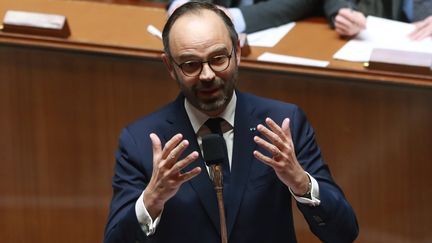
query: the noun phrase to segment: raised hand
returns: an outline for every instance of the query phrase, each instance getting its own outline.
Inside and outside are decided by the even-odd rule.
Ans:
[[[273,157],[266,156],[258,151],[254,151],[254,155],[257,159],[270,166],[274,169],[279,179],[287,186],[291,188],[296,195],[304,195],[308,190],[309,179],[306,173],[297,160],[289,126],[289,118],[284,119],[281,127],[276,124],[272,119],[266,118],[265,122],[269,128],[266,127],[261,124],[257,125],[257,129],[267,140],[264,139],[257,136],[254,137],[254,141],[260,146],[269,152]]]
[[[188,146],[189,144],[188,140],[183,140],[182,134],[178,134],[174,136],[162,147],[160,139],[156,134],[152,133],[150,136],[152,142],[153,154],[153,167],[152,176],[148,185],[144,191],[144,197],[143,195],[144,204],[151,217],[154,219],[159,215],[163,208],[166,201],[175,195],[182,184],[187,181],[198,175],[201,171],[201,167],[196,167],[189,171],[182,173],[182,169],[197,159],[199,155],[197,151],[191,153],[183,159],[178,161],[179,157]]]

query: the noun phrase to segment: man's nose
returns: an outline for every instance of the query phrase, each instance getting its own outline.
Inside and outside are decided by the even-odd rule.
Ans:
[[[201,72],[200,75],[200,79],[203,80],[213,80],[215,77],[216,76],[214,71],[213,71],[208,63],[202,63],[203,67]]]

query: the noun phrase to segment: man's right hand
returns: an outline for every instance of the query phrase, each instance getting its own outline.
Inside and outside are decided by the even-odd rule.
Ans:
[[[201,171],[201,167],[196,167],[191,170],[184,173],[181,170],[197,159],[199,155],[197,151],[192,152],[182,160],[177,161],[179,157],[188,146],[189,144],[188,140],[183,140],[182,134],[174,135],[165,145],[163,149],[159,137],[153,133],[149,135],[152,142],[153,154],[153,167],[152,176],[148,185],[144,191],[143,200],[144,200],[144,204],[152,219],[158,218],[164,206],[165,202],[175,195],[182,184],[187,181],[198,175]]]
[[[357,34],[362,30],[366,28],[366,18],[363,13],[347,8],[343,8],[338,11],[337,17],[336,15],[334,22],[335,26],[335,31],[341,35],[341,36],[345,36],[349,37],[353,36]]]

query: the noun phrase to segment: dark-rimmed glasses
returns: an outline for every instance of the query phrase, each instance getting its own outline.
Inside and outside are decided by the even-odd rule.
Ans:
[[[225,70],[229,67],[230,61],[231,58],[234,52],[234,48],[233,48],[230,55],[217,55],[212,57],[206,61],[200,61],[194,60],[183,62],[185,63],[177,64],[173,59],[173,61],[182,71],[185,76],[192,77],[196,77],[200,75],[202,71],[204,63],[208,63],[209,67],[215,72],[221,72]]]

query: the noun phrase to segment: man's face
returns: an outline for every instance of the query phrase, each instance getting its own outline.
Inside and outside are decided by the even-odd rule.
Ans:
[[[208,115],[216,115],[223,111],[231,98],[236,84],[238,64],[240,55],[237,50],[239,45],[233,46],[227,29],[221,18],[209,10],[203,10],[200,15],[192,14],[188,14],[181,17],[176,21],[172,27],[170,34],[170,47],[172,58],[175,63],[171,62],[167,56],[164,56],[164,60],[167,65],[171,75],[178,83],[183,93],[191,104]],[[201,72],[191,77],[185,74],[177,64],[181,65],[190,62],[204,62]],[[224,56],[230,56],[228,67],[222,71],[214,71],[215,64],[212,69],[206,61],[215,60]]]

